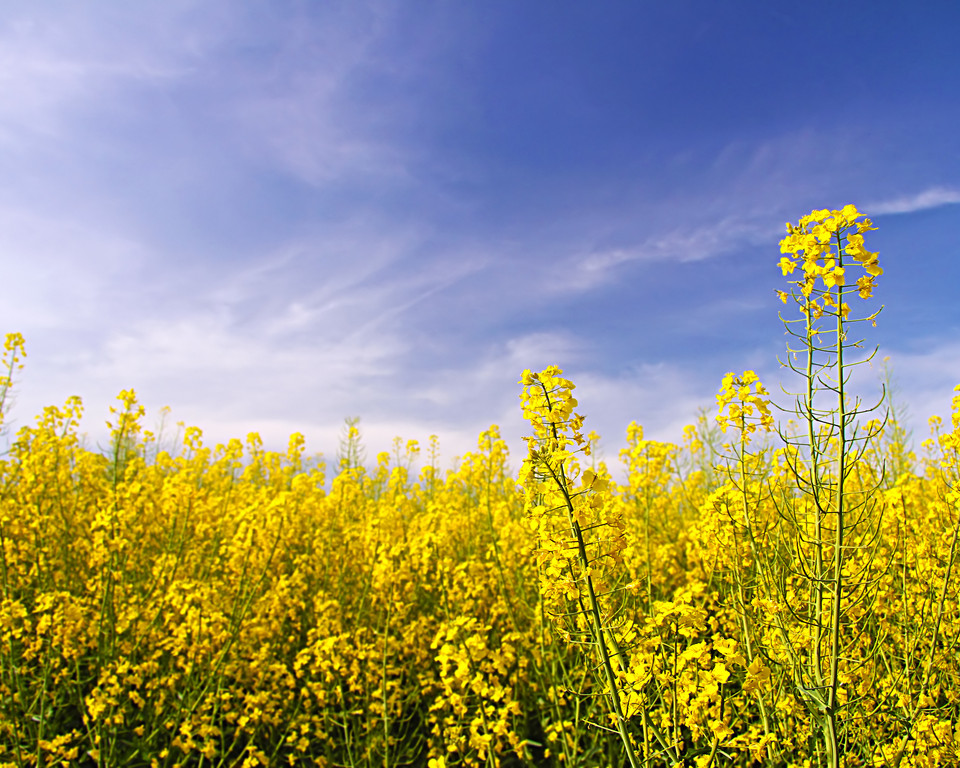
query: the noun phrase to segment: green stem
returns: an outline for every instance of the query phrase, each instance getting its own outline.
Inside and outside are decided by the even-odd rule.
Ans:
[[[845,477],[847,472],[846,459],[847,452],[844,351],[845,347],[845,334],[842,307],[843,290],[838,287],[836,314],[836,347],[838,378],[837,384],[839,419],[838,472],[836,492],[836,523],[833,562],[831,621],[830,672],[827,694],[825,737],[829,768],[839,768],[840,762],[836,717],[838,707],[837,696],[839,677],[841,604],[843,583],[845,510]],[[842,235],[837,231],[837,267],[843,269]]]

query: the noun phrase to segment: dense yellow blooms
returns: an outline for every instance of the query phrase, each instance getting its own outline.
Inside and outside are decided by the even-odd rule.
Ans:
[[[811,459],[796,440],[776,449],[755,438],[774,426],[767,394],[753,371],[726,375],[717,398],[721,424],[740,433],[728,445],[707,415],[685,430],[680,444],[648,440],[636,422],[627,429],[622,483],[595,456],[596,434],[585,435],[572,383],[555,367],[523,376],[522,404],[533,430],[517,476],[497,426],[486,430],[455,470],[440,472],[434,438],[418,476],[419,444],[400,441],[365,468],[359,428],[350,420],[333,478],[304,453],[304,436],[293,434],[285,453],[267,452],[257,434],[211,447],[193,426],[172,446],[142,427],[145,413],[132,390],[122,391],[109,415],[110,447],[97,453],[84,446],[77,429],[84,408],[78,397],[45,409],[0,455],[0,767],[78,766],[174,768],[192,766],[623,766],[625,741],[641,765],[809,767],[818,686],[796,687],[797,670],[812,669],[811,589],[806,564],[832,555],[829,543],[812,555],[810,520],[831,523],[832,506],[796,487]],[[873,417],[843,478],[850,502],[839,676],[846,766],[960,765],[960,386],[948,428],[935,419],[919,461],[892,424]],[[783,275],[798,275],[795,294],[808,330],[822,313],[846,321],[845,292],[869,296],[882,269],[862,238],[873,227],[853,206],[804,216],[781,245]],[[23,337],[10,334],[0,364],[0,427],[25,350]],[[826,467],[840,449],[829,435],[816,444]],[[596,674],[600,644],[606,648],[611,675]],[[839,480],[828,468],[815,479],[829,491]],[[795,541],[782,536],[785,521],[804,535]]]
[[[845,284],[845,271],[842,265],[842,254],[848,255],[862,266],[867,273],[867,280],[862,284],[858,281],[863,298],[869,297],[874,284],[872,279],[884,273],[878,262],[878,254],[867,251],[864,245],[863,233],[875,229],[871,221],[858,211],[854,205],[847,205],[841,210],[816,210],[801,218],[797,225],[787,223],[788,237],[780,241],[781,253],[792,254],[794,258],[802,258],[803,279],[797,282],[805,296],[809,296],[815,282],[819,277],[827,289]],[[784,275],[792,273],[797,266],[797,262],[785,256],[779,262]],[[842,249],[834,250],[834,243],[843,244]]]
[[[725,375],[716,399],[719,411],[717,418],[718,425],[725,431],[730,422],[741,431],[744,441],[749,442],[749,436],[759,428],[765,431],[770,431],[774,423],[766,391],[755,372],[748,370],[737,376],[731,372]]]

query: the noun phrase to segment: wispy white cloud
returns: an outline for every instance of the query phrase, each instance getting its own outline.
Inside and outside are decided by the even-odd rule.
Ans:
[[[429,423],[444,419],[455,432],[459,427],[456,415],[470,409],[461,402],[428,406],[417,386],[426,376],[417,346],[421,309],[483,265],[469,256],[432,262],[425,258],[412,265],[406,259],[416,240],[386,232],[333,231],[280,246],[270,255],[229,266],[212,259],[189,265],[155,258],[145,246],[74,227],[56,227],[28,217],[20,223],[7,211],[5,234],[18,266],[7,276],[19,287],[19,302],[5,302],[0,317],[4,328],[24,331],[30,354],[14,418],[21,425],[45,406],[79,393],[86,401],[91,439],[103,442],[102,418],[120,388],[134,387],[150,410],[169,404],[173,418],[204,426],[211,440],[222,441],[264,428],[273,440],[288,425],[298,423],[319,450],[329,451],[345,415],[362,414],[378,430],[403,423],[407,436],[425,439],[431,431],[447,431]],[[349,258],[350,253],[365,253],[366,259]],[[421,423],[420,436],[409,425]],[[225,431],[243,425],[240,433]]]
[[[862,209],[873,215],[882,215],[905,214],[940,207],[946,205],[960,203],[960,190],[948,187],[935,186],[913,195],[906,195],[865,205]]]
[[[740,250],[765,245],[776,251],[778,241],[784,234],[784,222],[810,210],[807,200],[822,200],[824,192],[831,192],[851,164],[870,154],[869,142],[825,130],[802,129],[759,138],[732,140],[718,147],[686,150],[650,169],[650,181],[642,181],[622,205],[605,211],[605,217],[579,212],[597,240],[583,242],[567,259],[567,269],[557,271],[551,284],[558,292],[590,290],[613,280],[626,265],[649,263],[681,264],[711,259]],[[835,172],[812,177],[807,170],[813,166],[835,168]],[[604,244],[612,231],[616,246]],[[654,184],[663,186],[664,192],[657,196]]]
[[[375,1],[316,6],[303,18],[296,14],[284,21],[272,18],[269,33],[274,50],[268,68],[255,60],[234,62],[224,76],[246,83],[223,100],[222,108],[238,148],[257,164],[268,164],[318,189],[346,181],[354,191],[358,186],[403,187],[415,183],[414,152],[408,145],[410,126],[429,117],[418,110],[408,83],[426,80],[429,75],[428,53],[396,55],[398,14],[392,5]],[[424,40],[421,48],[429,48],[433,41]],[[262,33],[251,28],[246,31],[259,37]]]
[[[0,310],[0,319],[9,327],[78,327],[102,321],[111,322],[111,316],[124,315],[133,308],[129,286],[138,283],[151,254],[142,244],[114,229],[101,229],[96,223],[34,209],[0,205],[0,257],[6,291]]]
[[[713,223],[689,228],[676,228],[648,237],[635,246],[593,250],[585,255],[575,255],[568,259],[569,268],[554,271],[549,287],[560,292],[590,290],[613,279],[621,265],[636,263],[668,262],[678,264],[707,260],[743,248],[774,240],[777,231],[771,223],[754,219],[730,216],[719,219]]]
[[[209,5],[205,24],[195,12],[195,3],[177,1],[156,6],[126,7],[108,3],[87,3],[83,7],[33,6],[19,12],[6,7],[0,29],[0,136],[5,142],[30,141],[30,137],[69,138],[69,117],[116,98],[116,88],[122,84],[166,82],[192,74],[211,42],[220,34],[216,23],[217,7]],[[172,27],[179,33],[167,34]]]
[[[950,425],[950,409],[955,387],[960,384],[960,343],[953,339],[928,338],[916,340],[908,346],[884,347],[878,357],[889,356],[890,369],[897,389],[895,396],[908,409],[910,426],[914,429],[915,437],[921,440],[927,436],[927,421],[930,416],[939,415],[946,425]],[[874,363],[875,370],[879,363]]]
[[[540,370],[549,365],[574,366],[583,360],[588,349],[586,341],[572,332],[546,331],[516,336],[488,343],[465,362],[431,373],[426,382],[415,389],[411,394],[435,406],[438,411],[448,413],[458,411],[469,415],[470,423],[479,424],[488,419],[519,420],[518,400],[519,388],[517,383],[524,369]]]
[[[440,372],[422,394],[448,411],[462,410],[464,416],[459,422],[460,448],[493,421],[498,424],[519,462],[524,451],[522,437],[529,433],[529,425],[522,419],[519,400],[521,385],[517,382],[523,369],[540,370],[548,365],[558,364],[577,387],[578,411],[586,417],[586,428],[602,435],[606,459],[616,464],[618,451],[625,445],[626,426],[633,420],[643,424],[649,439],[678,440],[684,426],[695,421],[698,408],[710,404],[715,387],[712,373],[680,364],[662,362],[629,366],[614,374],[598,369],[588,337],[578,334],[565,332],[526,334],[492,346],[473,360],[453,370]]]

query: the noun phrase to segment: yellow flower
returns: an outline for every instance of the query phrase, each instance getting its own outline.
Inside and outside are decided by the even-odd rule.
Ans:
[[[872,275],[865,275],[857,280],[857,284],[860,297],[864,299],[870,298],[875,285],[874,279]]]
[[[780,259],[779,266],[781,269],[784,276],[792,273],[796,269],[797,265],[794,261],[784,256]]]
[[[848,204],[839,212],[841,217],[846,225],[852,224],[855,220],[861,216],[862,214],[858,212],[856,206],[852,204]]]
[[[827,287],[830,288],[844,285],[844,274],[845,270],[841,267],[835,267],[824,274],[824,282]]]
[[[758,426],[766,432],[773,428],[773,421],[769,400],[763,397],[767,392],[756,373],[750,369],[737,376],[731,372],[726,374],[722,381],[720,390],[716,397],[719,409],[716,419],[717,423],[724,431],[731,422],[741,431],[745,442],[749,441],[749,435],[757,430]],[[753,419],[755,412],[759,418]]]
[[[864,265],[865,270],[872,276],[876,277],[883,274],[883,270],[879,265],[875,254],[872,254],[872,258],[865,262]]]

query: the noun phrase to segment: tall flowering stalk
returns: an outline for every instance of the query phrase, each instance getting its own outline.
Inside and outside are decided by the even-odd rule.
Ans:
[[[788,614],[807,631],[781,634],[792,668],[795,687],[818,727],[828,768],[836,768],[842,763],[843,741],[840,713],[851,702],[843,700],[841,670],[849,661],[842,631],[854,606],[860,611],[869,609],[871,583],[866,571],[872,564],[871,548],[876,539],[873,490],[856,482],[858,465],[871,435],[859,432],[858,417],[879,407],[866,408],[848,392],[852,369],[872,359],[851,360],[850,352],[862,344],[848,336],[854,323],[874,322],[879,310],[859,317],[846,302],[853,297],[869,299],[882,272],[877,254],[866,250],[863,234],[876,228],[851,204],[840,210],[816,210],[787,227],[788,236],[781,241],[780,267],[785,277],[800,270],[789,291],[777,291],[784,304],[792,301],[801,314],[798,319],[781,318],[796,344],[782,363],[801,376],[803,387],[790,410],[801,422],[799,434],[781,434],[788,447],[783,453],[798,492],[782,492],[777,509],[793,535],[795,559],[788,567],[788,579],[798,585],[805,584],[808,597],[805,606],[798,599],[784,604]],[[863,270],[854,282],[850,272]]]
[[[755,680],[767,671],[763,663],[762,640],[757,626],[763,622],[759,615],[761,606],[773,605],[778,594],[775,570],[777,521],[769,515],[769,445],[751,449],[750,443],[757,435],[771,432],[775,428],[768,393],[755,371],[749,370],[737,375],[732,372],[725,375],[716,399],[719,409],[716,421],[724,432],[732,426],[739,436],[737,441],[724,444],[728,482],[715,492],[711,500],[714,508],[728,518],[734,532],[732,539],[733,546],[728,558],[732,563],[733,594],[748,674]],[[775,757],[778,739],[764,691],[757,684],[748,682],[743,688],[756,699],[764,734],[750,746],[756,752],[763,750]]]
[[[523,411],[535,434],[527,439],[529,451],[520,472],[520,483],[525,487],[527,514],[539,537],[537,554],[541,592],[545,606],[560,626],[562,635],[593,646],[614,722],[633,768],[640,766],[628,731],[627,706],[621,694],[617,671],[626,671],[627,664],[614,633],[616,610],[611,599],[617,590],[610,581],[609,565],[622,565],[621,553],[626,545],[622,518],[604,508],[604,494],[608,482],[590,468],[581,473],[576,454],[590,455],[589,441],[582,435],[583,417],[573,412],[578,404],[572,393],[574,384],[561,376],[562,370],[553,365],[538,374],[525,370],[521,382],[524,386],[521,396]]]
[[[13,385],[13,376],[15,371],[21,370],[24,366],[22,360],[26,356],[25,349],[25,341],[22,335],[18,333],[8,333],[4,341],[2,355],[0,355],[0,432],[4,425],[4,417],[7,410],[10,392]]]

